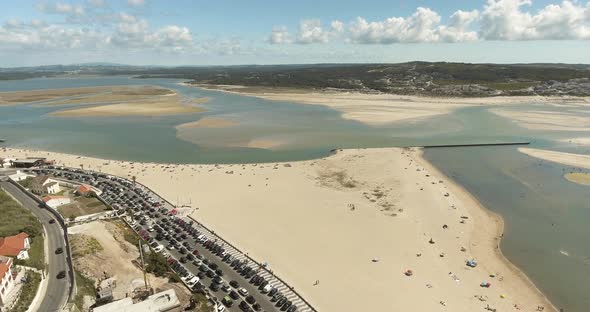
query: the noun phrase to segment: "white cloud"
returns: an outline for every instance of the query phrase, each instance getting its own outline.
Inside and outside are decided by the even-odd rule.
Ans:
[[[415,13],[409,17],[392,17],[383,21],[373,22],[369,22],[359,16],[348,28],[350,42],[357,43],[380,43],[385,44],[403,42],[435,42],[440,40],[437,31],[437,27],[440,22],[441,18],[437,13],[427,8],[419,7]]]
[[[280,26],[275,26],[273,29],[271,34],[267,40],[270,44],[282,44],[291,43],[291,36],[288,31],[286,27]]]
[[[301,21],[294,42],[303,44],[316,43],[326,43],[337,37],[344,38],[345,42],[361,44],[382,44],[436,42],[464,42],[482,40],[590,40],[590,1],[565,0],[559,4],[549,4],[535,12],[529,11],[533,0],[487,0],[481,11],[477,10],[468,11],[458,10],[451,15],[448,22],[441,24],[442,18],[438,13],[428,8],[420,7],[411,15],[406,17],[392,17],[378,21],[369,21],[361,16],[346,25],[338,20],[331,22],[329,28],[323,28],[319,20],[315,19]],[[269,43],[291,43],[290,37],[285,28],[273,30]]]
[[[132,6],[137,7],[145,5],[145,0],[128,0],[127,2],[129,6]]]
[[[463,11],[459,10],[452,14],[450,24],[446,26],[439,26],[438,31],[439,36],[439,40],[445,42],[455,42],[474,41],[478,39],[477,31],[470,30],[470,26],[479,19],[479,11],[475,10],[471,11]]]
[[[329,39],[330,34],[322,28],[320,20],[316,19],[314,20],[305,20],[300,22],[299,29],[296,40],[297,43],[305,44],[318,43],[327,43]]]
[[[533,3],[529,0],[488,0],[482,14],[480,33],[481,39],[492,40],[535,40],[590,39],[590,1],[585,6],[576,1],[564,1],[560,4],[549,4],[535,14],[522,10]]]
[[[64,15],[71,18],[82,17],[85,13],[85,8],[81,5],[75,5],[67,3],[61,2],[55,3],[39,3],[37,7],[41,12],[52,14],[57,14]]]

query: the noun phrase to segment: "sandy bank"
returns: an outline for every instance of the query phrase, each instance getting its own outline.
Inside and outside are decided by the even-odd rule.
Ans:
[[[565,112],[545,111],[518,111],[506,109],[491,109],[490,111],[500,116],[514,120],[519,126],[530,129],[539,130],[572,131],[590,131],[590,115],[577,114],[573,114]]]
[[[50,105],[55,106],[62,105],[85,104],[116,103],[135,101],[140,101],[159,98],[157,96],[168,96],[177,94],[173,90],[156,86],[148,85],[136,86],[130,85],[128,86],[114,86],[97,93],[86,95],[82,95],[71,98],[62,99],[58,99],[40,104],[37,105],[42,106],[46,106]]]
[[[238,122],[231,120],[221,118],[205,117],[195,121],[182,124],[176,126],[177,130],[189,129],[200,128],[226,128],[235,126],[239,124]]]
[[[584,185],[590,185],[590,173],[585,173],[578,172],[574,173],[568,173],[563,176],[568,180],[568,181],[579,184]]]
[[[68,117],[94,117],[117,116],[156,116],[173,115],[189,113],[197,113],[204,110],[195,106],[183,105],[179,95],[172,96],[163,96],[155,99],[135,102],[114,104],[94,106],[63,110],[50,113],[51,116]]]
[[[82,163],[87,168],[124,176],[136,176],[138,181],[150,187],[169,200],[183,204],[193,203],[193,216],[260,261],[269,263],[272,269],[289,282],[321,311],[483,311],[487,305],[500,311],[514,311],[516,304],[522,311],[535,311],[538,305],[546,306],[545,311],[553,311],[549,304],[530,282],[504,259],[497,248],[502,228],[501,220],[482,208],[470,195],[443,176],[422,159],[420,150],[385,148],[345,150],[324,159],[287,163],[235,165],[185,165],[121,162],[56,153],[34,152],[10,149],[0,155],[20,157],[38,155],[56,159],[59,163],[77,167]],[[474,258],[480,263],[476,268],[468,268],[464,261]],[[480,288],[481,282],[491,282],[491,288]],[[408,268],[415,273],[410,277],[403,275]]]
[[[357,121],[376,126],[384,125],[399,121],[425,118],[445,114],[459,108],[484,105],[503,105],[537,103],[557,104],[564,103],[571,105],[586,105],[590,103],[590,99],[571,97],[546,97],[538,96],[504,97],[466,98],[443,98],[395,95],[389,94],[370,94],[340,91],[324,91],[283,88],[201,85],[194,85],[199,87],[261,98],[276,101],[284,101],[308,104],[324,105],[342,112],[343,118]]]
[[[566,139],[560,140],[563,142],[573,143],[574,144],[586,146],[590,146],[590,137],[579,137],[581,138],[576,138]]]
[[[80,96],[106,92],[110,92],[111,89],[119,87],[117,86],[102,86],[100,87],[89,87],[75,88],[53,89],[32,90],[22,91],[0,92],[0,105],[7,105],[20,104],[44,100],[58,99],[63,97]]]
[[[568,153],[562,152],[529,148],[518,148],[519,151],[530,156],[548,161],[559,163],[575,167],[578,167],[590,169],[590,155]]]

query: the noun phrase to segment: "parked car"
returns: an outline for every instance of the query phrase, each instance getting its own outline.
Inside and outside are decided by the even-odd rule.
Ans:
[[[239,294],[245,297],[249,295],[248,291],[244,288],[243,287],[238,289]]]

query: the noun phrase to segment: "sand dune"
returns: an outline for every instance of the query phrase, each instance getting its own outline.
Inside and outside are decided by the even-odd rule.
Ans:
[[[497,248],[503,225],[501,219],[482,208],[470,195],[449,180],[422,159],[420,150],[412,149],[382,148],[376,149],[344,150],[323,159],[286,163],[219,165],[186,165],[121,162],[63,154],[6,149],[0,156],[45,156],[59,163],[77,167],[83,162],[87,168],[124,176],[133,176],[168,199],[181,204],[192,203],[194,217],[260,261],[269,263],[271,269],[290,283],[321,311],[483,311],[486,306],[503,311],[514,311],[516,306],[523,311],[535,311],[538,305],[546,306],[545,311],[555,311],[548,302],[525,277],[505,260]],[[475,259],[480,263],[475,269],[464,265],[467,259]],[[491,288],[480,288],[481,282],[491,282]],[[406,269],[414,270],[412,276],[403,275]]]
[[[590,155],[569,153],[538,149],[528,148],[518,148],[519,151],[532,157],[576,167],[578,167],[590,169]]]

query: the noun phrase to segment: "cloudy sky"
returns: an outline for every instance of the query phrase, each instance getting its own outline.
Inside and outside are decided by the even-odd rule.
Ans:
[[[0,0],[0,67],[91,62],[111,62],[138,65],[278,64],[283,63],[370,62],[403,62],[411,60],[509,63],[536,62],[590,63],[590,1],[586,0],[455,0],[250,0],[21,0]]]

